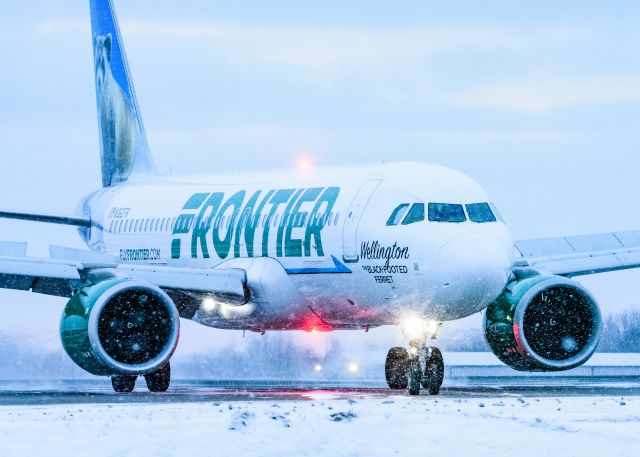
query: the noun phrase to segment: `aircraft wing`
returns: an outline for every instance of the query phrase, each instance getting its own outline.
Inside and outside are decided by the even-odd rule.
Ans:
[[[561,276],[572,277],[627,269],[640,268],[640,230],[634,231],[616,232],[577,236],[515,241],[515,249],[514,268],[532,268]]]
[[[248,299],[246,285],[246,271],[238,268],[214,269],[173,268],[161,265],[146,265],[120,264],[110,255],[87,251],[56,247],[50,247],[51,258],[34,258],[26,257],[26,243],[14,243],[0,242],[0,288],[28,291],[49,295],[64,297],[70,297],[74,290],[90,282],[111,278],[126,278],[142,280],[154,285],[168,292],[187,294],[194,292],[211,294],[230,304],[245,304]]]

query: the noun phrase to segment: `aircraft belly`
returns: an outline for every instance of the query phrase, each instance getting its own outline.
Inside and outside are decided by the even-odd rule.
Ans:
[[[394,283],[378,283],[367,274],[356,271],[350,274],[287,274],[281,264],[273,259],[251,259],[251,264],[247,269],[248,284],[251,290],[251,302],[243,307],[227,307],[225,312],[208,313],[200,309],[193,320],[214,327],[258,330],[333,330],[343,328],[364,328],[368,326],[393,325],[406,313],[417,313],[427,318],[442,321],[460,319],[484,309],[501,291],[503,284],[480,281],[474,284],[443,277],[439,274],[410,275],[394,277]],[[239,267],[239,263],[248,259],[237,259],[225,263],[219,267]]]

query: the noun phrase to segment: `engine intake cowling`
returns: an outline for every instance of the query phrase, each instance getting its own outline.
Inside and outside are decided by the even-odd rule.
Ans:
[[[140,375],[152,372],[164,366],[169,360],[176,348],[179,334],[179,318],[177,310],[169,296],[160,289],[145,282],[125,279],[114,279],[102,281],[94,285],[83,288],[70,299],[66,306],[61,320],[60,329],[63,347],[74,362],[90,373],[97,375]]]
[[[596,349],[601,333],[602,321],[598,304],[590,292],[577,282],[561,277],[539,275],[516,281],[509,284],[501,296],[487,308],[484,321],[485,338],[491,349],[502,362],[519,371],[561,371],[571,369],[581,365],[589,359]]]

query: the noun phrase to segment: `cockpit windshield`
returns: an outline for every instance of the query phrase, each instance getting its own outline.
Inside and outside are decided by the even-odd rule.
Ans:
[[[405,203],[401,204],[394,209],[386,224],[388,226],[407,225],[424,221],[426,216],[429,222],[450,223],[463,223],[469,221],[476,223],[489,223],[498,221],[503,222],[501,217],[492,203],[485,202],[468,204],[446,203],[428,203],[427,215],[425,215],[426,204],[422,203]]]
[[[464,209],[463,204],[431,203],[428,204],[428,221],[437,222],[461,223],[467,221]]]
[[[477,203],[475,204],[467,204],[466,207],[469,218],[472,222],[479,223],[483,223],[496,222],[497,219],[492,210],[489,203]]]

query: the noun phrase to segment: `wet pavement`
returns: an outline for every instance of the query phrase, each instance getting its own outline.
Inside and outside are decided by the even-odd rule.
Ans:
[[[139,379],[134,392],[129,394],[115,394],[108,379],[93,381],[0,381],[0,405],[22,405],[162,403],[274,401],[315,401],[320,398],[330,400],[359,399],[381,399],[409,395],[404,391],[393,391],[378,382],[355,381],[351,382],[311,381],[196,381],[175,380],[169,391],[161,394],[148,392],[143,379]],[[533,379],[481,378],[446,383],[439,397],[446,398],[574,397],[604,396],[619,397],[640,396],[640,379],[592,379],[585,380],[569,379]],[[423,392],[421,399],[434,398]]]

